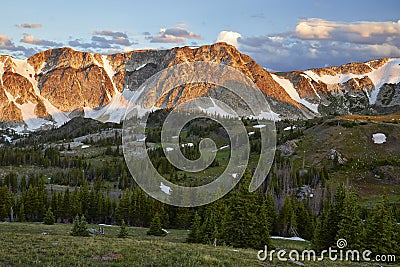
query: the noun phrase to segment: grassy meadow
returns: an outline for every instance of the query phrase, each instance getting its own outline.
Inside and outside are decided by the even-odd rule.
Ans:
[[[69,224],[46,225],[39,223],[0,223],[0,230],[0,266],[298,266],[292,262],[281,262],[276,259],[272,262],[267,261],[262,262],[257,259],[257,251],[252,249],[236,249],[231,247],[184,243],[187,235],[187,230],[169,230],[169,234],[164,237],[146,236],[147,228],[128,227],[129,237],[124,239],[116,237],[119,231],[119,226],[105,226],[105,236],[75,237],[68,235],[73,225]],[[273,239],[272,244],[276,248],[289,250],[293,249],[300,250],[309,249],[309,242]],[[371,263],[341,262],[331,262],[326,260],[322,262],[304,262],[305,266],[372,266]],[[97,224],[88,226],[97,229]]]

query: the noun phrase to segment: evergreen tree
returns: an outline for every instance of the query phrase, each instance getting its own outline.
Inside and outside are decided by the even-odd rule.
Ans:
[[[211,210],[207,213],[206,214],[205,219],[200,229],[201,229],[201,235],[200,233],[201,239],[200,237],[201,241],[199,242],[206,244],[211,244],[213,243],[215,238],[217,238],[218,237],[214,235],[218,232],[218,227],[217,227],[213,210]]]
[[[2,186],[4,187],[0,187],[0,220],[7,218],[9,216],[9,212],[12,207],[13,203],[13,197],[11,193],[9,192],[9,188],[6,186]]]
[[[332,242],[329,229],[333,226],[331,226],[330,218],[332,218],[331,213],[333,209],[330,203],[323,211],[318,218],[317,221],[312,241],[312,245],[314,249],[318,252],[328,248],[328,247],[332,245]]]
[[[18,215],[18,221],[20,222],[24,222],[26,221],[26,217],[25,212],[24,203],[22,202],[20,206],[19,212]]]
[[[128,232],[126,228],[126,225],[124,220],[123,219],[120,227],[120,230],[118,236],[120,238],[124,238],[128,237]]]
[[[79,230],[80,236],[88,236],[90,235],[87,227],[86,219],[83,214],[80,219]]]
[[[339,223],[338,228],[338,232],[336,238],[337,240],[342,238],[346,239],[349,249],[360,249],[361,247],[363,229],[362,226],[362,221],[359,214],[360,208],[358,204],[357,205],[358,201],[354,192],[351,191],[346,194],[344,201],[344,207],[342,215],[342,219]]]
[[[277,228],[280,235],[285,236],[293,236],[297,235],[296,215],[295,211],[293,207],[293,201],[291,197],[290,196],[286,196],[284,204],[282,208],[279,212],[278,218],[277,221]]]
[[[265,245],[270,246],[268,220],[266,215],[265,197],[263,196],[262,204],[260,201],[260,192],[249,192],[248,190],[251,178],[251,174],[247,171],[246,171],[239,185],[237,193],[233,192],[231,194],[228,202],[226,215],[223,221],[223,226],[221,231],[222,243],[236,247],[253,248],[257,249],[264,248]]]
[[[75,218],[73,225],[73,227],[70,234],[73,236],[83,236],[85,237],[90,235],[88,230],[85,217],[82,215],[80,219],[78,215]]]
[[[201,219],[197,212],[196,212],[194,216],[191,228],[187,238],[187,242],[190,243],[200,243],[202,239],[201,235],[201,231],[200,227],[201,223]]]
[[[299,236],[307,240],[311,240],[313,236],[314,230],[314,218],[309,209],[305,207],[304,203],[301,201],[297,201],[296,200],[295,205],[296,223]]]
[[[131,201],[130,190],[126,188],[125,193],[121,198],[119,202],[119,204],[116,210],[116,214],[115,214],[117,222],[122,222],[122,220],[123,220],[129,224],[127,225],[131,225],[129,221],[129,210]]]
[[[272,233],[274,226],[276,223],[276,217],[277,217],[274,200],[272,194],[270,193],[267,194],[266,205],[266,210],[267,216],[268,226],[270,230],[270,233]]]
[[[389,203],[386,196],[383,196],[381,200],[371,211],[368,216],[366,220],[366,231],[364,243],[365,247],[370,250],[375,254],[385,254],[398,253],[399,245],[396,241],[396,227],[396,223],[395,219],[393,215],[392,208]]]
[[[254,231],[254,247],[262,248],[266,245],[271,246],[269,234],[270,234],[270,227],[269,229],[270,222],[268,218],[268,216],[269,216],[267,207],[266,198],[264,194],[258,192],[256,206],[260,207],[256,211],[256,223]]]
[[[155,213],[155,214],[152,220],[150,225],[150,229],[148,230],[147,235],[161,236],[165,236],[166,234],[166,233],[162,228],[161,221],[158,213]]]
[[[78,215],[77,214],[74,220],[72,229],[70,235],[75,236],[79,236],[80,234],[79,235],[80,225],[80,219]]]
[[[55,218],[53,213],[50,207],[49,207],[45,215],[44,220],[44,224],[49,225],[53,225],[55,222]]]
[[[312,242],[314,249],[318,251],[321,251],[331,246],[333,247],[336,243],[336,239],[339,228],[339,224],[342,219],[344,207],[344,200],[346,196],[346,187],[342,183],[337,189],[334,195],[334,203],[327,203],[326,207],[322,212],[318,219]]]

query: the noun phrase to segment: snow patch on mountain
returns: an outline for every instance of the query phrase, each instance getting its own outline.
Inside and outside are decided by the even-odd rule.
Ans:
[[[29,101],[23,104],[19,104],[15,101],[15,97],[5,90],[4,90],[7,97],[10,102],[14,102],[15,104],[21,111],[23,119],[26,125],[26,130],[33,131],[38,129],[45,125],[54,125],[58,127],[60,126],[69,120],[68,116],[63,112],[56,108],[46,99],[41,96],[38,87],[37,82],[34,77],[35,77],[36,73],[33,66],[29,64],[27,60],[18,59],[12,58],[13,65],[12,70],[15,73],[17,73],[26,78],[33,86],[34,92],[39,99],[43,101],[47,111],[47,113],[51,115],[54,121],[50,121],[39,117],[35,114],[35,110],[36,104]],[[3,70],[4,63],[2,63],[0,71],[1,75],[3,73],[4,69]],[[20,127],[14,130],[24,130]],[[41,65],[44,67],[44,64]]]
[[[134,70],[137,71],[141,69],[147,65],[147,63],[145,63],[141,65]]]
[[[319,95],[314,86],[312,83],[312,79],[308,76],[304,74],[300,74],[301,76],[307,79],[311,87],[318,98],[321,99],[320,95]]]
[[[14,64],[12,65],[14,65],[12,69],[14,73],[17,73],[25,77],[33,86],[34,90],[37,95],[41,95],[38,89],[37,82],[35,79],[35,75],[36,73],[33,66],[32,66],[28,63],[27,59],[17,59],[13,58],[12,60]]]
[[[135,95],[140,92],[128,90],[125,90],[121,93],[117,91],[112,98],[110,103],[102,108],[93,109],[88,107],[84,107],[84,117],[93,119],[98,120],[104,122],[109,122],[120,123],[123,119],[127,110],[133,107],[131,99],[133,99]]]
[[[4,72],[4,62],[1,62],[0,60],[0,85],[3,85],[2,76]]]
[[[282,87],[283,87],[290,97],[297,102],[303,105],[315,113],[318,113],[318,104],[314,104],[309,102],[306,100],[301,98],[291,82],[285,78],[281,78],[274,74],[271,74],[272,78]]]
[[[227,110],[221,107],[210,97],[210,100],[213,105],[213,106],[205,108],[199,107],[198,108],[203,112],[212,115],[216,115],[223,116],[231,118],[234,118],[238,116],[237,114],[233,114]]]
[[[36,130],[45,125],[50,125],[53,123],[49,121],[42,118],[38,118],[34,112],[36,104],[31,103],[33,102],[28,101],[28,102],[21,105],[16,103],[17,107],[21,110],[22,116],[24,121],[27,126],[27,130],[31,131]]]
[[[61,111],[52,105],[47,99],[43,98],[42,99],[47,111],[52,117],[55,123],[55,126],[59,127],[70,120],[66,113]]]
[[[262,111],[256,116],[251,116],[251,118],[254,118],[260,120],[281,121],[280,114],[279,114],[271,110],[267,112],[263,111]]]
[[[117,88],[114,82],[113,78],[116,73],[113,69],[111,65],[109,60],[108,60],[106,55],[102,55],[103,67],[110,79],[112,83],[114,90],[115,93],[118,92]],[[111,100],[111,96],[109,96],[110,98]]]
[[[373,142],[376,144],[382,144],[386,142],[386,138],[387,138],[385,134],[381,133],[376,133],[372,135]]]
[[[304,71],[304,75],[305,74],[312,79],[317,82],[322,82],[326,84],[341,84],[347,82],[348,80],[356,78],[361,79],[365,77],[369,77],[376,88],[368,95],[370,104],[375,104],[378,95],[381,87],[386,83],[392,84],[396,84],[400,82],[400,58],[393,58],[389,59],[387,63],[380,67],[371,71],[371,72],[363,74],[355,74],[351,73],[345,74],[339,73],[333,76],[331,75],[324,75],[320,76],[311,70]]]

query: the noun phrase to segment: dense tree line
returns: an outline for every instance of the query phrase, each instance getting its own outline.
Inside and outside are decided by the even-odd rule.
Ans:
[[[359,250],[366,249],[370,250],[375,254],[389,254],[400,255],[400,226],[397,222],[394,212],[394,207],[388,201],[387,196],[382,196],[375,206],[372,207],[363,214],[359,203],[359,199],[354,191],[341,184],[335,192],[333,200],[328,202],[324,210],[318,218],[312,242],[314,247],[317,251],[321,251],[330,247],[335,247],[338,239],[346,239],[348,245],[346,249],[355,249]]]
[[[376,253],[397,253],[399,249],[399,226],[396,222],[395,209],[384,196],[376,206],[365,209],[360,208],[358,198],[355,193],[343,186],[339,186],[334,195],[324,200],[320,214],[313,213],[307,200],[298,198],[295,194],[287,194],[280,208],[276,205],[274,191],[260,189],[252,193],[248,192],[248,185],[252,175],[247,171],[238,186],[223,198],[211,204],[193,209],[175,207],[163,204],[150,197],[137,187],[120,192],[110,190],[102,179],[95,179],[90,185],[85,179],[82,186],[73,188],[67,187],[62,190],[47,190],[44,178],[34,177],[23,185],[19,184],[16,194],[6,185],[0,186],[0,218],[12,221],[44,221],[53,220],[59,223],[72,223],[75,216],[81,213],[89,223],[126,224],[130,226],[149,227],[153,223],[165,228],[191,229],[187,242],[195,242],[219,245],[225,244],[237,247],[247,247],[258,248],[270,244],[269,235],[299,236],[312,241],[313,246],[320,251],[330,246],[334,247],[337,239],[344,238],[348,241],[349,248],[354,249],[366,248]]]

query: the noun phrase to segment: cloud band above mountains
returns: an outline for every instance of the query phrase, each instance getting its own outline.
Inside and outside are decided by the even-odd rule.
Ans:
[[[400,20],[396,22],[357,22],[349,23],[329,21],[316,18],[305,18],[300,20],[293,31],[277,34],[257,36],[244,36],[240,33],[223,31],[218,36],[217,41],[224,41],[234,45],[241,51],[250,55],[263,65],[275,70],[279,70],[286,71],[298,69],[304,69],[318,66],[321,67],[332,64],[337,65],[345,63],[349,61],[364,61],[382,57],[400,57]]]
[[[69,40],[62,42],[40,38],[40,30],[35,29],[35,34],[21,33],[22,37],[17,42],[5,34],[0,34],[0,53],[3,53],[27,57],[39,51],[54,47],[67,46],[92,52],[103,53],[114,53],[132,50],[134,45],[138,48],[153,47],[157,43],[159,48],[170,47],[174,45],[198,45],[199,39],[201,44],[214,42],[226,42],[235,46],[242,52],[248,54],[263,66],[273,70],[286,71],[331,65],[339,65],[352,61],[364,61],[384,57],[400,57],[400,21],[369,21],[347,22],[330,21],[319,18],[302,18],[291,30],[280,33],[251,36],[241,32],[231,31],[221,31],[214,40],[215,36],[209,36],[206,40],[201,34],[190,31],[185,23],[179,23],[172,27],[164,27],[154,34],[148,31],[137,33],[134,39],[125,32],[106,29],[93,31],[88,37],[84,38],[70,36]],[[15,26],[26,30],[44,27],[40,24],[21,23]]]

